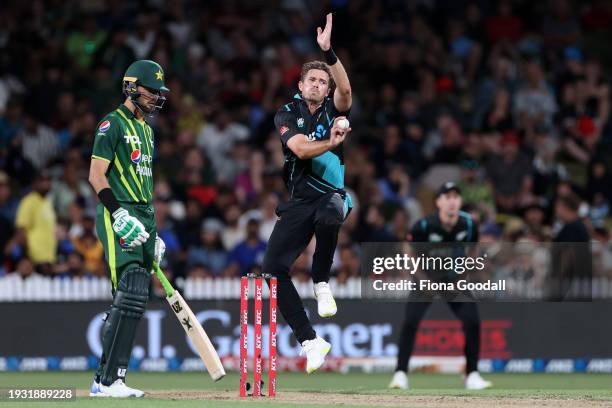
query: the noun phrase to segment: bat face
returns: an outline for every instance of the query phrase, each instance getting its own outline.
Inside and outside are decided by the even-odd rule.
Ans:
[[[180,323],[192,342],[194,346],[204,363],[210,375],[214,381],[218,381],[226,374],[219,357],[212,343],[199,322],[191,310],[178,291],[176,289],[171,297],[167,297],[167,300]]]

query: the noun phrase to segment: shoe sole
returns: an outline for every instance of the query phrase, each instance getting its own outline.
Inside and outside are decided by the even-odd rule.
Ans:
[[[89,396],[95,398],[142,398],[145,396],[144,394],[137,396],[138,395],[120,396],[112,396],[101,392],[93,393],[89,392]]]
[[[335,316],[335,315],[337,312],[337,310],[332,313],[324,314],[319,314],[320,317],[325,318],[329,318]]]
[[[493,384],[486,386],[482,388],[467,388],[466,386],[466,390],[475,391],[479,391],[493,388]]]
[[[407,387],[402,387],[396,384],[389,385],[388,389],[401,389],[399,390],[407,389]]]

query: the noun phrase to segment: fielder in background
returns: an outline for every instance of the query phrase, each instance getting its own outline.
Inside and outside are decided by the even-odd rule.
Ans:
[[[90,392],[91,397],[142,397],[144,392],[125,386],[125,377],[138,324],[144,314],[149,294],[152,264],[154,260],[160,265],[165,246],[157,236],[152,200],[153,192],[152,163],[154,144],[153,130],[144,119],[154,115],[163,107],[165,99],[163,94],[169,91],[164,85],[164,72],[158,63],[148,60],[139,60],[130,65],[123,78],[123,89],[126,99],[117,109],[104,117],[97,127],[94,142],[89,179],[100,200],[97,207],[96,224],[97,233],[104,247],[105,258],[108,263],[112,285],[113,302],[106,316],[102,332],[103,353]]]
[[[321,366],[331,346],[323,339],[317,336],[307,316],[301,299],[289,275],[290,266],[306,247],[314,235],[316,239],[316,248],[313,259],[312,276],[319,315],[323,317],[335,316],[337,309],[328,282],[339,230],[351,207],[351,199],[344,189],[343,141],[351,130],[346,119],[352,104],[351,88],[346,71],[331,47],[332,15],[328,13],[325,29],[317,28],[317,41],[325,56],[326,62],[314,61],[304,64],[298,85],[300,91],[291,102],[280,108],[275,117],[275,125],[280,135],[285,158],[284,179],[290,195],[289,201],[280,205],[277,209],[278,220],[270,237],[263,263],[263,273],[278,276],[278,304],[279,310],[303,348],[302,352],[307,358],[306,372],[311,373]],[[330,95],[334,82],[336,86],[332,96]]]
[[[441,186],[436,196],[436,206],[438,210],[435,214],[417,221],[411,231],[409,240],[415,242],[460,243],[478,242],[479,236],[478,224],[474,221],[470,214],[460,211],[462,204],[461,191],[455,183],[447,182]],[[465,388],[473,390],[479,390],[489,388],[493,385],[482,378],[477,370],[480,344],[480,320],[476,303],[472,302],[456,302],[448,301],[448,305],[457,318],[461,321],[465,339],[465,355],[466,359],[465,376]],[[407,373],[419,324],[431,304],[431,302],[407,302],[404,321],[400,334],[398,345],[399,349],[395,374],[388,388],[405,389],[409,388]]]

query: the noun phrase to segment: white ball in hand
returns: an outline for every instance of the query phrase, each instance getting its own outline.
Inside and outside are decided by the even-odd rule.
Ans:
[[[348,119],[340,119],[337,123],[337,127],[343,130],[348,129],[350,125]]]

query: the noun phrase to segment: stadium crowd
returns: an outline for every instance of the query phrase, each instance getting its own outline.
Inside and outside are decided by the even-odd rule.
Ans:
[[[412,222],[433,209],[433,193],[441,183],[453,179],[461,185],[466,209],[479,219],[483,238],[510,242],[519,240],[550,241],[557,237],[563,224],[580,217],[595,239],[608,243],[607,221],[612,201],[610,95],[606,70],[612,61],[609,47],[612,7],[605,1],[440,1],[292,0],[266,1],[37,1],[29,2],[5,1],[0,9],[0,273],[104,276],[103,250],[95,234],[94,217],[97,198],[86,180],[97,121],[122,102],[121,81],[125,68],[136,59],[152,59],[164,66],[170,93],[163,111],[151,121],[155,134],[155,214],[159,232],[167,246],[166,271],[177,276],[237,276],[258,267],[276,219],[275,206],[287,196],[282,178],[283,154],[272,120],[275,113],[296,91],[302,62],[323,58],[316,44],[315,29],[329,9],[335,12],[332,43],[348,72],[353,88],[352,129],[345,154],[346,184],[356,206],[341,231],[333,272],[340,280],[359,275],[359,242],[405,240]],[[307,279],[313,244],[292,268],[296,277]]]

